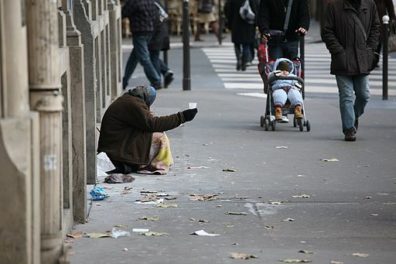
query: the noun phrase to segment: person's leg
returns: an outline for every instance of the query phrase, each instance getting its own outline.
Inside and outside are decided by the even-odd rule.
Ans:
[[[294,117],[297,119],[302,119],[303,117],[302,109],[303,101],[302,95],[297,88],[290,88],[288,94],[288,98],[292,106],[294,106]]]
[[[247,63],[250,61],[251,57],[250,48],[250,44],[246,43],[241,44],[242,48],[241,70],[244,71],[246,70]]]
[[[160,75],[161,75],[160,58],[159,59],[160,53],[160,51],[158,50],[151,50],[149,51],[150,55],[150,58],[153,65],[159,76]]]
[[[287,98],[287,94],[286,94],[285,90],[281,89],[277,89],[273,91],[272,95],[273,99],[273,103],[275,110],[275,119],[280,120],[282,120],[282,108],[286,102]]]
[[[369,88],[369,80],[368,75],[361,75],[353,78],[353,85],[356,97],[354,105],[354,106],[355,119],[354,124],[356,131],[358,127],[358,119],[364,112],[365,107],[368,102],[370,97]]]
[[[128,86],[128,82],[134,71],[136,67],[138,62],[138,58],[137,58],[135,49],[133,49],[127,61],[125,70],[122,82],[123,88],[124,89]]]
[[[169,71],[170,71],[169,67],[164,63],[162,59],[159,58],[159,62],[160,70],[161,74],[164,75]]]
[[[237,71],[241,70],[242,59],[241,44],[237,43],[234,43],[234,49],[236,57],[237,62],[236,67]]]
[[[283,42],[281,46],[282,46],[283,52],[284,57],[289,59],[292,60],[298,57],[298,49],[299,41],[289,41],[287,42]]]
[[[148,44],[150,40],[151,36],[147,35],[138,35],[133,38],[134,50],[136,51],[136,55],[138,59],[140,64],[143,66],[146,77],[148,78],[152,86],[158,89],[159,88],[161,87],[161,78],[157,72],[151,61],[150,54],[148,50]]]
[[[163,75],[164,79],[164,87],[167,88],[174,79],[173,74],[174,76],[174,74],[164,62],[160,59],[159,58],[160,66],[160,70]]]
[[[339,102],[342,124],[342,129],[344,133],[349,130],[354,129],[355,114],[354,107],[355,95],[354,97],[353,79],[352,77],[346,76],[336,75],[336,79],[339,92]]]

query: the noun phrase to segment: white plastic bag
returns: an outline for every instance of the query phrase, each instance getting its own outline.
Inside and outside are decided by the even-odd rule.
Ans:
[[[245,0],[245,2],[241,7],[239,11],[241,18],[246,21],[246,22],[250,24],[254,24],[255,22],[255,15],[250,6],[249,0]]]

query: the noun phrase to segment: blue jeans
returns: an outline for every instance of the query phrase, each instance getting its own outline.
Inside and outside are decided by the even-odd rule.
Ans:
[[[298,49],[299,41],[295,40],[297,41],[289,41],[283,42],[273,43],[269,40],[268,46],[268,50],[270,59],[277,60],[275,59],[282,58],[287,58],[291,60],[295,59],[298,55]]]
[[[150,50],[150,57],[154,67],[159,75],[165,75],[169,70],[168,66],[160,59],[160,50]]]
[[[355,119],[360,117],[364,113],[364,109],[370,97],[368,75],[344,76],[336,75],[336,79],[339,92],[339,101],[341,116],[343,133],[344,132],[349,129],[354,128],[355,123]]]
[[[125,89],[128,84],[128,82],[134,71],[136,67],[138,62],[142,65],[146,76],[152,85],[156,85],[161,84],[161,77],[157,72],[151,60],[149,51],[148,50],[148,44],[151,38],[151,34],[145,34],[139,35],[133,35],[133,45],[134,47],[129,57],[127,62],[123,79],[123,88]]]
[[[252,59],[251,48],[251,44],[249,43],[234,43],[234,50],[236,55],[237,61],[239,61],[244,64],[245,64],[251,60]]]

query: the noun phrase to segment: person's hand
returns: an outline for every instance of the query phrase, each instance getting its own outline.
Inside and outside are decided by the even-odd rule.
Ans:
[[[199,109],[196,108],[192,109],[184,110],[182,113],[183,116],[186,123],[187,122],[193,120],[198,111],[198,110]]]
[[[270,38],[270,34],[268,33],[264,33],[266,34],[262,34],[261,37],[261,41],[264,43],[268,42],[269,38]]]
[[[307,31],[305,28],[301,27],[297,29],[296,32],[297,33],[302,34],[300,35],[304,35],[308,32]]]

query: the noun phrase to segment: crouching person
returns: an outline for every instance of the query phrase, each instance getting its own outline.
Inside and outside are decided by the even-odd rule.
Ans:
[[[154,116],[150,109],[156,97],[156,90],[152,87],[139,86],[132,89],[128,90],[111,104],[106,111],[102,119],[98,147],[98,153],[105,152],[115,167],[115,169],[107,173],[120,174],[128,174],[132,172],[155,174],[166,174],[173,162],[169,141],[164,131],[170,130],[177,127],[181,124],[192,120],[197,113],[197,109],[190,109],[167,116]]]

